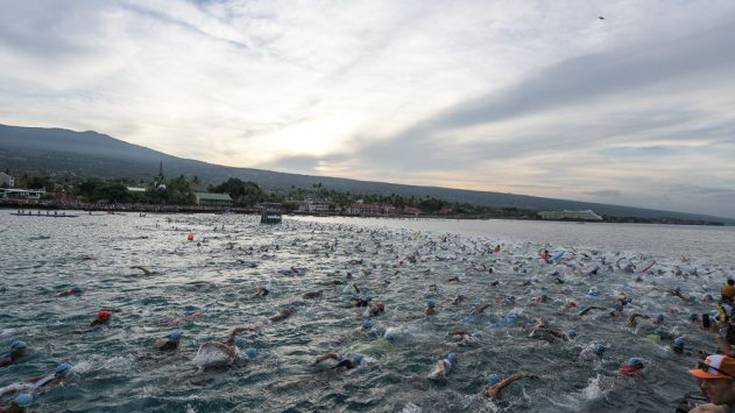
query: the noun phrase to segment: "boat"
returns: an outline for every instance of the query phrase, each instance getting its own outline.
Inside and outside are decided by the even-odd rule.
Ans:
[[[261,224],[276,224],[282,222],[281,211],[281,203],[260,203],[261,215]]]

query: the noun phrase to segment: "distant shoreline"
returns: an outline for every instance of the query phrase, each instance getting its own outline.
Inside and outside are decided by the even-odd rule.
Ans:
[[[116,213],[140,213],[193,214],[203,213],[256,215],[260,213],[259,209],[251,208],[231,207],[227,208],[206,206],[172,205],[129,204],[121,205],[99,205],[87,204],[65,205],[53,202],[42,202],[32,204],[22,201],[16,201],[0,200],[0,209],[13,210],[56,210],[94,212],[105,212],[112,215]],[[322,217],[408,219],[488,220],[492,219],[549,222],[575,222],[580,224],[591,223],[605,223],[609,224],[620,223],[713,226],[729,226],[721,222],[690,221],[672,218],[668,219],[652,219],[633,217],[606,217],[601,221],[591,221],[568,219],[539,219],[527,217],[511,216],[500,216],[489,214],[418,214],[366,215],[354,215],[334,213],[329,214],[323,213],[318,214],[299,212],[289,212],[282,215]]]

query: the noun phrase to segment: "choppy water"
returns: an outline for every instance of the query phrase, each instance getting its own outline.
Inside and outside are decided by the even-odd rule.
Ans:
[[[278,226],[259,226],[255,217],[228,215],[83,216],[72,219],[14,217],[0,210],[0,346],[7,346],[13,338],[23,339],[34,349],[31,355],[0,371],[0,387],[51,371],[60,361],[75,364],[73,376],[62,386],[42,391],[34,400],[33,412],[196,412],[263,411],[286,412],[339,411],[414,412],[484,411],[592,412],[674,411],[673,400],[697,387],[686,371],[695,358],[677,355],[647,336],[657,328],[644,319],[636,330],[598,310],[581,317],[564,303],[569,298],[583,305],[612,306],[614,292],[622,291],[634,299],[628,311],[664,315],[667,334],[685,336],[690,349],[714,350],[712,340],[687,319],[687,312],[708,312],[714,304],[701,302],[706,293],[715,293],[734,265],[730,249],[735,243],[735,232],[728,228],[592,225],[495,221],[487,223],[456,221],[367,220],[336,223],[288,219]],[[200,344],[224,338],[230,328],[242,325],[259,326],[258,333],[243,333],[247,346],[258,349],[258,356],[243,367],[198,373],[192,361]],[[353,282],[365,294],[385,302],[386,313],[373,318],[376,330],[391,328],[398,332],[396,344],[354,334],[364,315],[351,302]],[[483,398],[480,376],[495,372],[506,375],[527,369],[541,378],[512,384],[497,403]],[[369,355],[366,366],[340,372],[306,366],[315,356],[326,351]],[[202,317],[181,323],[184,336],[179,352],[169,355],[158,354],[152,343],[172,330],[171,322],[193,311],[202,311]],[[528,336],[532,323],[538,316],[562,330],[576,329],[575,340],[551,344]],[[425,379],[435,361],[451,350],[458,355],[458,364],[446,379],[435,382]],[[601,362],[578,362],[579,349],[600,338],[610,346]],[[623,378],[616,374],[621,361],[634,355],[647,365],[641,378]],[[87,332],[89,324],[100,307],[119,307],[109,326]],[[574,251],[556,264],[544,264],[535,256],[547,241],[551,252]],[[454,328],[473,332],[476,342],[462,347],[447,336]],[[297,313],[285,321],[271,322],[266,319],[287,303],[296,305]],[[626,273],[619,268],[631,261],[639,269],[657,260],[649,273]],[[691,305],[665,291],[677,285],[697,302]],[[427,318],[422,313],[427,299],[436,299],[440,313]],[[55,293],[76,286],[84,290],[81,296],[57,297]],[[481,317],[468,316],[477,303],[493,304]],[[321,299],[302,299],[303,292],[322,290]],[[501,322],[510,313],[520,314],[516,326]],[[530,304],[532,296],[549,295],[547,304]],[[138,264],[156,272],[150,276],[130,267]],[[549,274],[557,271],[566,283],[558,285]],[[254,296],[260,286],[271,290],[267,297]],[[499,254],[489,253],[489,246],[504,243]],[[586,294],[593,284],[601,293],[598,298]],[[459,305],[451,302],[460,293],[468,298]],[[301,275],[289,273],[291,266],[304,270]],[[190,230],[196,235],[195,242],[185,239]],[[599,265],[597,275],[583,275]],[[460,283],[446,282],[459,275]]]

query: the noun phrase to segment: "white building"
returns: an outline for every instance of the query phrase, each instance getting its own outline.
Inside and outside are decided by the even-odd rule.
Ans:
[[[16,189],[0,188],[0,199],[20,199],[39,200],[42,196],[46,194],[46,191],[42,189],[38,190],[28,189]]]
[[[14,177],[6,173],[2,172],[0,172],[0,188],[13,188],[15,185]]]
[[[543,219],[554,220],[562,220],[566,219],[571,220],[596,221],[602,221],[603,218],[591,210],[565,210],[561,211],[543,211],[538,213]]]
[[[336,205],[334,202],[326,201],[314,201],[307,199],[298,206],[298,212],[313,213],[328,213],[336,209]]]

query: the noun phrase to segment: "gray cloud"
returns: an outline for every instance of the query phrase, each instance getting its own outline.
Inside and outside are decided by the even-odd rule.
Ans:
[[[591,195],[597,197],[605,198],[620,197],[622,194],[622,192],[618,190],[599,190],[595,191],[586,191],[585,194]]]
[[[387,140],[367,144],[361,150],[365,159],[395,167],[398,171],[429,166],[438,169],[452,168],[465,162],[476,162],[486,157],[502,157],[536,148],[563,147],[565,143],[585,143],[580,137],[590,134],[578,130],[571,139],[553,130],[546,140],[542,135],[501,137],[501,143],[484,141],[454,145],[443,133],[461,138],[463,133],[457,129],[507,120],[548,110],[581,104],[588,105],[596,100],[615,95],[638,94],[641,89],[668,82],[676,78],[735,68],[735,54],[729,53],[730,39],[735,38],[735,29],[730,23],[678,39],[668,39],[663,42],[643,45],[634,49],[616,50],[572,58],[550,67],[510,88],[459,104],[422,121]],[[633,113],[626,114],[630,119],[622,119],[621,125],[608,123],[604,126],[609,130],[604,136],[613,136],[698,118],[706,118],[707,114],[671,108],[667,108],[654,116],[638,116]],[[559,119],[557,123],[564,125],[565,119]]]

